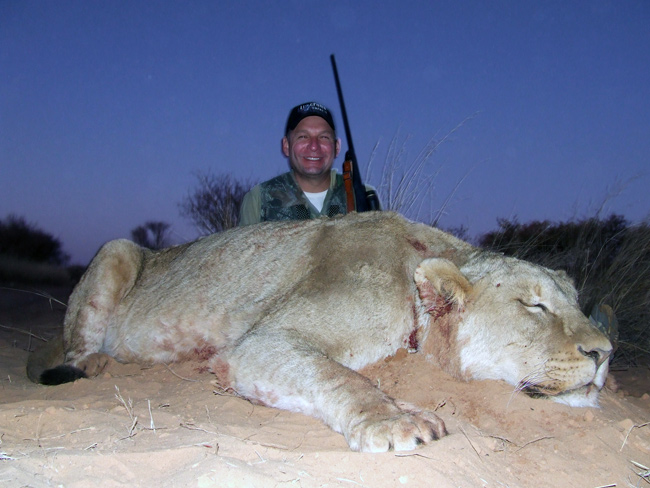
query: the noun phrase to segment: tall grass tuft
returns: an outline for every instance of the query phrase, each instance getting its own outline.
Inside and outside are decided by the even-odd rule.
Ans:
[[[620,215],[613,215],[603,219],[595,217],[572,222],[554,223],[547,221],[537,221],[521,224],[514,220],[498,220],[500,229],[485,234],[479,238],[479,244],[483,247],[526,260],[554,269],[563,269],[574,279],[580,294],[580,306],[587,316],[595,305],[604,303],[613,307],[619,322],[619,341],[614,363],[623,366],[643,364],[650,364],[650,227],[647,222],[632,226]]]
[[[406,137],[402,140],[398,133],[393,137],[387,149],[387,153],[379,171],[380,179],[378,183],[374,183],[381,201],[382,209],[395,211],[415,220],[426,220],[431,226],[437,226],[451,200],[469,172],[458,181],[448,193],[442,205],[437,209],[433,207],[433,201],[430,197],[434,192],[434,185],[442,169],[442,166],[434,166],[434,156],[443,144],[451,140],[455,134],[478,114],[474,114],[467,117],[441,137],[433,136],[421,149],[413,160],[408,160],[408,152],[407,148],[410,137]],[[364,181],[369,182],[374,171],[373,164],[378,152],[379,143],[374,148],[366,168]],[[428,202],[429,208],[423,208]]]

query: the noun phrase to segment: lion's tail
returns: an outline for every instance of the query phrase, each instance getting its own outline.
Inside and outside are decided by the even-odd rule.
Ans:
[[[78,368],[72,366],[63,364],[65,358],[62,334],[52,339],[29,355],[26,368],[27,375],[30,380],[34,382],[49,385],[55,385],[74,381],[87,375]]]

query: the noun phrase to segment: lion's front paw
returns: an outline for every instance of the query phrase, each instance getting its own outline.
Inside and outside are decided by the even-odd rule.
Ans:
[[[391,418],[365,420],[352,428],[348,441],[351,448],[358,451],[369,452],[403,451],[412,450],[419,446],[441,438],[447,434],[444,422],[436,415],[431,412],[423,411],[421,412],[402,412]]]

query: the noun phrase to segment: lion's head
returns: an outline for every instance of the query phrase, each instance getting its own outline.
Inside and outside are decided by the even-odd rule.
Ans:
[[[579,310],[576,288],[564,271],[555,271],[523,261],[479,250],[461,269],[444,259],[429,259],[420,264],[414,275],[422,303],[431,318],[428,336],[425,340],[425,352],[430,352],[453,374],[470,379],[500,379],[531,395],[551,397],[557,401],[574,406],[596,406],[599,389],[603,387],[608,370],[608,361],[613,345]]]

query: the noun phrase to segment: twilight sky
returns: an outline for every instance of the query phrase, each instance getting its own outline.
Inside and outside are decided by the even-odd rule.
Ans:
[[[328,55],[336,54],[358,160],[364,168],[377,144],[369,181],[377,187],[383,162],[401,150],[400,165],[412,164],[429,141],[447,138],[427,161],[425,176],[435,175],[432,191],[420,195],[421,211],[408,216],[425,221],[444,205],[441,227],[467,226],[471,236],[496,228],[496,217],[560,220],[594,215],[605,200],[604,214],[619,213],[636,222],[650,215],[648,161],[650,153],[650,4],[647,0],[543,1],[337,1],[190,1],[0,0],[0,218],[16,213],[60,239],[75,263],[86,264],[101,244],[110,239],[130,236],[130,230],[150,219],[172,223],[175,243],[193,239],[198,233],[179,213],[177,205],[194,185],[196,171],[210,171],[262,181],[287,169],[279,144],[290,107],[312,99],[328,106],[335,112],[344,151],[347,147]]]

